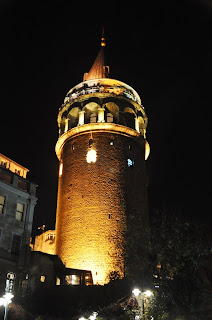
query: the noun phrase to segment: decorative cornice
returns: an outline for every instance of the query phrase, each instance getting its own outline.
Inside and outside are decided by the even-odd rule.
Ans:
[[[133,137],[131,136],[136,137],[140,136],[140,133],[139,133],[135,130],[125,126],[117,124],[111,123],[91,123],[75,127],[69,130],[60,137],[57,142],[55,149],[58,158],[60,161],[61,152],[64,145],[67,140],[74,137],[75,136],[83,134],[86,134],[90,132],[94,133],[95,132],[108,132]]]

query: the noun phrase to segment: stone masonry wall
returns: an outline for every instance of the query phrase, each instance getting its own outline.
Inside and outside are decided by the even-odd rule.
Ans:
[[[87,133],[75,136],[66,141],[62,151],[61,162],[63,162],[63,173],[59,178],[57,212],[56,229],[56,252],[60,257],[67,267],[92,271],[93,278],[95,283],[103,284],[108,282],[108,276],[110,272],[117,271],[123,278],[125,268],[124,263],[125,235],[127,227],[127,218],[129,211],[137,208],[141,214],[145,214],[145,199],[144,192],[145,186],[144,163],[144,153],[142,144],[138,143],[138,138],[122,135],[118,133],[101,131],[92,133],[93,144],[92,147],[97,153],[97,161],[94,163],[87,163],[86,156],[89,149],[89,139],[91,139],[91,133]],[[128,157],[133,161],[133,166],[128,167],[127,162]]]

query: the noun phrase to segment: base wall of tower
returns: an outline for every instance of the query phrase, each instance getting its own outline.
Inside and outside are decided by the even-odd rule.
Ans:
[[[110,273],[115,271],[123,278],[125,273],[125,245],[128,217],[134,213],[145,216],[146,204],[145,194],[144,153],[143,143],[138,138],[117,133],[100,131],[99,132],[79,134],[66,140],[61,151],[60,158],[62,164],[62,172],[59,178],[56,229],[56,252],[60,257],[67,267],[92,271],[94,283],[104,284],[108,282]],[[87,163],[86,158],[87,153],[91,148],[97,152],[97,158],[95,163]]]

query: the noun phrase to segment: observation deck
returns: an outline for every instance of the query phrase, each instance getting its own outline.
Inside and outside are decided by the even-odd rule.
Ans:
[[[130,99],[138,104],[144,109],[144,107],[142,106],[140,98],[138,94],[133,88],[126,84],[120,81],[112,79],[106,78],[102,78],[104,79],[94,79],[82,82],[71,89],[67,94],[64,100],[64,104],[68,103],[66,102],[71,102],[77,98],[86,95],[90,95],[98,93],[117,95],[122,95]]]
[[[148,120],[144,108],[141,103],[141,100],[137,92],[130,86],[120,81],[108,78],[103,78],[101,79],[94,79],[85,81],[80,83],[74,87],[68,92],[60,109],[58,116],[59,136],[60,136],[72,128],[92,123],[100,123],[104,122],[122,125],[133,129],[139,132],[145,137],[145,134]]]

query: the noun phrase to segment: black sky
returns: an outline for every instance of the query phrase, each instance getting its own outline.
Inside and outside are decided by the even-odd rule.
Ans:
[[[57,118],[58,110],[70,88],[82,81],[83,74],[89,70],[99,50],[102,24],[104,25],[107,42],[106,53],[107,62],[111,70],[110,76],[131,85],[140,95],[149,118],[147,138],[151,146],[151,155],[148,162],[151,180],[149,196],[152,206],[182,207],[184,212],[197,217],[201,216],[202,221],[209,221],[210,187],[210,137],[211,103],[210,95],[211,87],[211,65],[212,47],[211,43],[212,19],[212,6],[210,1],[187,0],[181,1],[166,1],[114,2],[52,1],[0,1],[1,46],[0,55],[1,81],[1,119],[0,123],[1,145],[0,152],[30,169],[28,178],[37,183],[38,204],[35,211],[34,229],[44,222],[50,228],[54,227],[56,204],[58,164],[54,149],[58,137]]]

